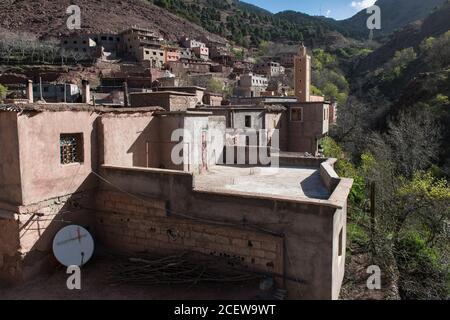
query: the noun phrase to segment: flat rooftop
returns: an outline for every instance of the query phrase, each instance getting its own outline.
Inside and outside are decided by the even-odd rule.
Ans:
[[[256,166],[252,167],[226,166],[216,166],[210,169],[207,173],[198,175],[194,177],[195,190],[202,191],[208,191],[226,193],[242,193],[254,195],[272,196],[275,197],[279,196],[297,199],[317,199],[324,200],[329,199],[331,194],[320,178],[320,173],[318,168],[313,168],[283,167],[277,168]]]

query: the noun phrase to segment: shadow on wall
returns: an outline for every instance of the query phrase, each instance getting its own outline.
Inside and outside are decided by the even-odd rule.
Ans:
[[[53,238],[60,229],[71,224],[78,224],[90,231],[95,231],[94,198],[98,183],[98,178],[91,172],[78,187],[72,184],[75,179],[71,179],[70,185],[59,185],[60,196],[44,200],[32,206],[37,208],[31,213],[18,215],[21,223],[17,223],[11,231],[19,238],[19,242],[14,244],[16,254],[3,256],[3,264],[0,268],[0,278],[4,279],[6,283],[14,284],[31,278],[40,272],[48,270],[57,264],[52,252]],[[91,170],[97,171],[98,167],[97,150],[97,121],[90,136],[91,156]],[[0,252],[0,257],[5,253]]]
[[[31,278],[40,272],[50,270],[51,267],[58,264],[52,253],[53,238],[60,229],[68,225],[74,224],[81,225],[89,231],[94,233],[95,221],[94,211],[91,211],[94,207],[93,191],[86,190],[86,186],[92,187],[92,180],[97,178],[92,174],[80,187],[76,192],[69,196],[57,198],[52,201],[50,205],[26,216],[21,214],[22,222],[17,231],[19,234],[20,246],[17,250],[21,249],[22,256],[19,254],[13,257],[9,257],[0,272],[8,283],[16,283],[27,280]]]
[[[320,173],[319,171],[315,171],[315,172],[305,179],[301,181],[300,185],[306,197],[311,198],[327,200],[329,197],[329,193],[325,186],[323,184],[321,180]]]
[[[132,154],[132,165],[135,167],[160,168],[161,164],[159,148],[159,127],[157,123],[158,118],[152,118],[150,122],[139,135],[138,137],[127,151],[127,153]]]

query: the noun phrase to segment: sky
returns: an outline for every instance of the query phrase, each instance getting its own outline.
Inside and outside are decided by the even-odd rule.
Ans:
[[[345,19],[350,17],[362,10],[373,5],[377,0],[354,0],[356,1],[348,0],[242,0],[245,2],[253,4],[275,13],[286,10],[291,10],[298,11],[312,15],[320,15],[325,16],[339,20]]]

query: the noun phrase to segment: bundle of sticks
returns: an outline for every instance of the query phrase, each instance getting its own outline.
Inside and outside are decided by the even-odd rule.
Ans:
[[[150,285],[160,285],[183,284],[196,285],[194,284],[209,282],[243,282],[262,278],[262,276],[244,269],[243,267],[219,257],[215,257],[201,256],[196,254],[182,253],[182,254],[167,256],[158,256],[146,254],[139,255],[139,257],[129,258],[112,265],[109,275],[109,282],[113,285],[127,284]]]

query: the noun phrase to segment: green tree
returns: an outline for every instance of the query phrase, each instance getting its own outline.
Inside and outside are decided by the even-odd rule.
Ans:
[[[389,62],[385,64],[384,69],[382,72],[382,79],[389,82],[394,80],[400,77],[405,69],[407,68],[410,63],[417,59],[417,55],[413,48],[407,48],[396,52],[393,58]]]
[[[224,89],[224,87],[223,82],[218,79],[214,78],[213,78],[209,80],[207,84],[207,90],[216,93],[222,93]]]
[[[0,84],[0,102],[2,102],[6,97],[7,91],[7,87],[4,86]]]

